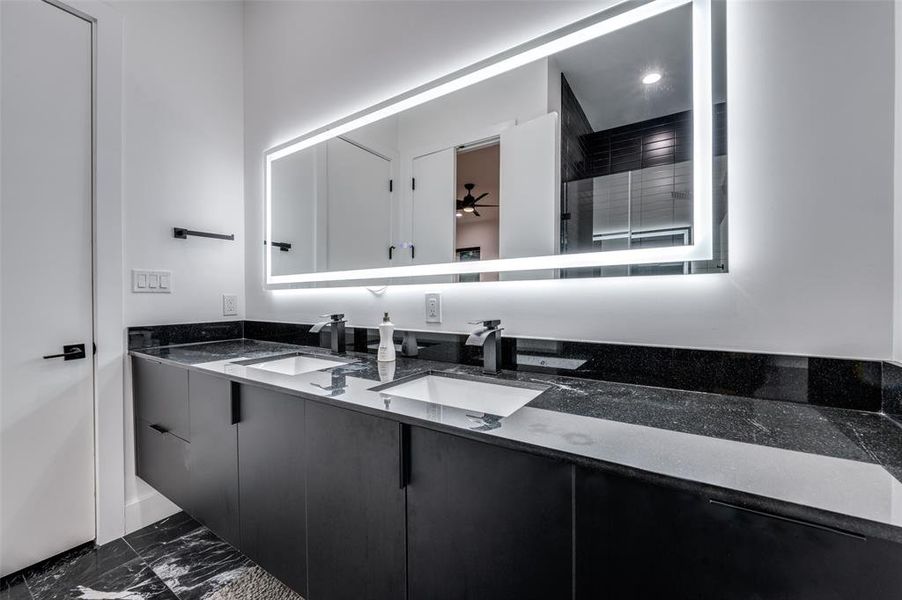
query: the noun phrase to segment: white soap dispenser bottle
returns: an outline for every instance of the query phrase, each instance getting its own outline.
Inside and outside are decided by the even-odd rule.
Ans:
[[[379,326],[380,340],[377,355],[377,361],[394,361],[396,357],[396,352],[393,339],[394,325],[389,319],[389,315],[386,311],[382,322]]]

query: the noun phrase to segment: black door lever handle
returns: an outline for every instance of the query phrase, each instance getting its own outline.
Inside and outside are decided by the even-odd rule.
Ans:
[[[47,359],[62,358],[66,361],[79,359],[83,359],[86,356],[84,344],[73,344],[69,345],[63,345],[63,353],[43,356],[43,359]]]

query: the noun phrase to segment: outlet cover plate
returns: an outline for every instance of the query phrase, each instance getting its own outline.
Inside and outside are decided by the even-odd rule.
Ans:
[[[442,316],[441,293],[427,293],[425,296],[425,321],[428,323],[442,323]]]
[[[223,316],[238,316],[238,294],[222,294],[222,312]]]

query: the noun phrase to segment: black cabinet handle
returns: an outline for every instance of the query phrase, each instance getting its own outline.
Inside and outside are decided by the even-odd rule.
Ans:
[[[803,526],[809,527],[846,536],[861,540],[866,542],[866,537],[853,532],[803,520],[778,514],[766,512],[714,499],[709,499],[710,504],[763,517]]]
[[[241,418],[240,388],[240,384],[236,382],[231,382],[231,390],[230,423],[234,425],[240,422]]]
[[[410,426],[399,422],[399,486],[402,490],[406,487],[409,482],[410,468]]]
[[[149,427],[157,432],[161,434],[165,434],[168,433],[168,430],[162,426],[158,424],[153,424],[149,425]]]
[[[390,246],[389,247],[388,252],[389,260],[392,260],[393,258],[393,252],[396,248],[396,246],[392,245]]]
[[[64,345],[62,353],[43,356],[43,359],[49,359],[62,358],[66,361],[73,360],[82,359],[86,357],[85,344],[73,344],[69,345]]]
[[[415,259],[415,245],[413,244],[410,245],[411,255],[411,259]]]

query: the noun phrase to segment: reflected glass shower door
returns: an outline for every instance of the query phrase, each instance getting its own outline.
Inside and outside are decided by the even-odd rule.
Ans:
[[[665,165],[649,167],[567,182],[564,186],[564,198],[568,216],[562,229],[562,251],[569,253],[688,245],[692,243],[693,200],[692,195],[692,161],[684,161]],[[689,263],[680,262],[643,265],[627,265],[568,270],[567,276],[613,276],[688,273]]]

